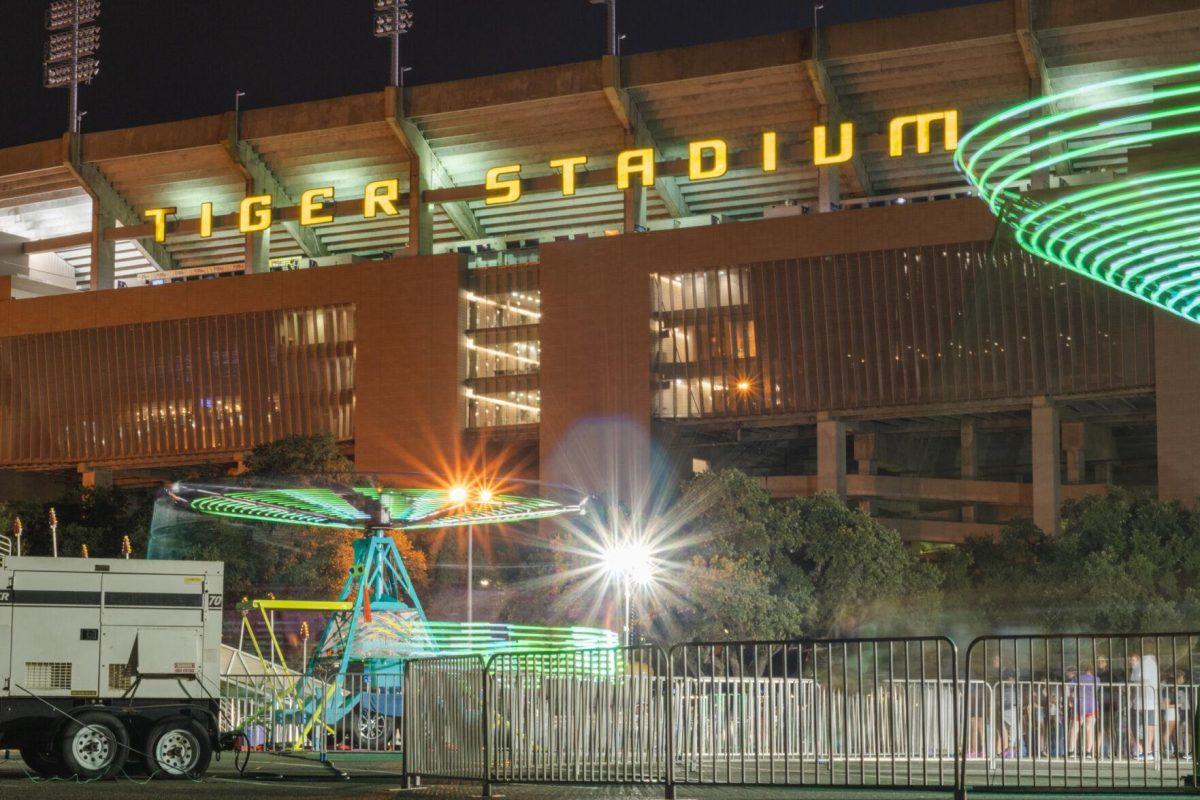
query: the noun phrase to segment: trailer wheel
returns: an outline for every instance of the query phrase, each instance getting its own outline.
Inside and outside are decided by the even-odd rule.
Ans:
[[[176,717],[161,722],[152,729],[147,737],[145,748],[147,767],[152,776],[170,779],[198,779],[207,771],[212,757],[212,747],[208,733],[197,721],[186,717]]]
[[[122,767],[127,757],[129,746],[129,737],[125,726],[112,714],[102,711],[84,711],[68,724],[59,740],[65,775],[88,780],[104,779],[114,776]]]
[[[51,778],[61,776],[64,770],[64,765],[60,754],[49,742],[39,741],[20,746],[19,749],[22,759],[29,768],[43,778]]]

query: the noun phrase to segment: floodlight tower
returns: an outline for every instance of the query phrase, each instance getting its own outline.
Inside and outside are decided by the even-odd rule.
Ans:
[[[618,37],[616,16],[617,12],[616,5],[616,0],[588,0],[591,5],[602,5],[606,7],[606,16],[607,20],[606,37],[607,54],[614,56],[619,55],[619,40],[624,37]]]
[[[78,92],[80,83],[90,84],[99,72],[100,61],[95,57],[100,41],[100,26],[94,23],[100,13],[100,0],[56,0],[49,5],[46,16],[46,27],[49,33],[45,47],[44,65],[44,85],[48,88],[69,87],[69,132],[79,133],[80,115],[78,109]]]
[[[374,0],[374,37],[391,39],[392,45],[391,68],[391,86],[402,86],[403,72],[400,61],[400,36],[411,29],[413,22],[413,13],[409,6],[409,0]]]

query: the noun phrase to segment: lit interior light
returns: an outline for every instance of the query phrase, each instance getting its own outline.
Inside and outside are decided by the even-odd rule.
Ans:
[[[448,497],[450,501],[457,504],[461,504],[466,502],[468,498],[468,491],[466,487],[459,485],[457,485],[450,488],[448,492]]]
[[[468,340],[467,344],[467,348],[482,353],[502,358],[508,358],[524,364],[535,366],[541,366],[538,360],[511,353],[507,353],[502,351],[478,345],[472,340]]]
[[[541,315],[540,313],[508,304],[499,302],[490,298],[483,297],[467,291],[463,297],[470,302],[486,305],[503,309],[519,315],[526,316],[533,319],[540,319]]]
[[[484,488],[479,491],[478,496],[479,503],[491,503],[494,497],[493,493],[490,489]]]

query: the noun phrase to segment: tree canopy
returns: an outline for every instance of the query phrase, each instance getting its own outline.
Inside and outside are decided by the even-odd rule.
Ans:
[[[774,501],[757,480],[735,469],[699,475],[682,487],[670,513],[686,521],[674,534],[686,545],[672,553],[663,596],[643,608],[640,630],[662,641],[860,636],[946,633],[961,639],[992,632],[1041,631],[1118,632],[1190,628],[1200,609],[1200,512],[1181,504],[1160,502],[1148,493],[1117,489],[1066,505],[1060,530],[1051,537],[1023,518],[1008,522],[997,539],[971,539],[959,546],[922,554],[902,541],[896,532],[830,494]],[[335,597],[350,565],[353,531],[226,523],[205,517],[188,523],[171,548],[171,557],[225,561],[229,596]],[[50,554],[49,505],[57,510],[60,555],[77,556],[85,543],[92,556],[119,556],[122,536],[130,536],[136,557],[147,552],[152,490],[121,488],[75,488],[53,503],[0,502],[0,530],[10,531],[18,514],[24,523],[24,553]],[[520,578],[511,582],[512,603],[498,614],[512,622],[597,624],[597,610],[615,619],[611,598],[590,594],[565,607],[562,575],[581,572],[579,547],[552,547],[553,542],[491,535],[479,538],[481,572],[495,574],[519,565]],[[351,479],[352,467],[331,437],[293,437],[258,447],[246,459],[250,479],[308,475],[320,479]],[[416,545],[402,534],[394,534],[418,590],[428,587],[431,560],[457,559],[460,541],[430,535]],[[445,590],[459,591],[461,572],[446,569]]]

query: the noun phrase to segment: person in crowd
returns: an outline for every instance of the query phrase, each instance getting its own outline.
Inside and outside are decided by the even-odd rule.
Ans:
[[[1082,734],[1082,756],[1091,759],[1096,753],[1096,729],[1098,705],[1097,691],[1099,682],[1090,663],[1084,662],[1080,671],[1073,668],[1068,670],[1067,678],[1071,699],[1070,724],[1067,741],[1067,755],[1072,758],[1079,750],[1081,732]]]
[[[1188,714],[1191,700],[1184,670],[1176,669],[1173,674],[1171,682],[1164,682],[1161,693],[1161,706],[1164,730],[1162,740],[1164,758],[1178,758],[1184,760],[1190,759],[1190,718]]]
[[[998,729],[998,750],[1005,759],[1016,757],[1017,751],[1020,747],[1018,716],[1021,712],[1021,700],[1014,670],[1007,667],[1003,672],[1000,690],[1001,696],[1002,723]]]
[[[1064,702],[1064,684],[1058,675],[1049,678],[1043,692],[1044,721],[1042,755],[1060,756],[1064,749],[1065,729],[1063,721]]]
[[[1133,715],[1130,726],[1130,745],[1132,755],[1138,760],[1157,760],[1158,705],[1159,685],[1157,662],[1154,655],[1148,653],[1144,657],[1134,654],[1129,657],[1129,679],[1133,709]]]
[[[987,719],[990,702],[986,689],[989,671],[985,668],[982,682],[973,680],[967,691],[967,700],[969,716],[968,723],[968,737],[967,758],[985,758],[987,754]],[[993,655],[991,661],[991,674],[999,675],[999,655]]]
[[[1107,758],[1113,755],[1115,743],[1119,740],[1114,735],[1117,729],[1118,705],[1117,694],[1113,686],[1114,676],[1107,656],[1101,655],[1096,658],[1096,674],[1099,684],[1098,691],[1099,697],[1098,739],[1097,743],[1100,756]]]

